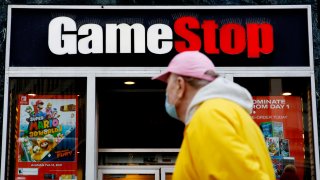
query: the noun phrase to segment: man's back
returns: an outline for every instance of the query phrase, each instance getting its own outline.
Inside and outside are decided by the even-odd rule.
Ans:
[[[271,160],[268,152],[261,132],[259,128],[244,109],[237,104],[228,100],[215,98],[208,100],[201,104],[193,116],[190,122],[186,127],[184,136],[184,140],[177,161],[173,179],[178,180],[185,180],[192,179],[196,180],[217,179],[232,179],[260,180],[258,179],[274,180],[275,178]]]

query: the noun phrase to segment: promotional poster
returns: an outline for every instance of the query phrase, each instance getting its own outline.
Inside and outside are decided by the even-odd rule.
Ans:
[[[304,147],[305,147],[303,134],[304,134],[302,110],[302,102],[300,97],[296,96],[254,96],[253,99],[254,105],[253,109],[252,116],[255,121],[259,126],[265,138],[267,147],[272,160],[275,172],[277,179],[280,178],[284,168],[288,161],[286,160],[290,159],[290,163],[296,166],[299,177],[303,180],[304,170]]]
[[[23,179],[27,180],[32,179],[50,179],[65,180],[63,179],[73,180],[77,179],[77,148],[78,142],[77,138],[78,112],[78,100],[76,95],[43,95],[39,96],[35,95],[19,95],[17,111],[17,130],[16,134],[17,138],[16,159],[16,179]]]

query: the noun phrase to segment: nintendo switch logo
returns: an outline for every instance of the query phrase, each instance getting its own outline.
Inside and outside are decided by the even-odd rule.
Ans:
[[[25,95],[21,95],[19,99],[20,99],[20,104],[23,105],[28,105],[28,97]]]

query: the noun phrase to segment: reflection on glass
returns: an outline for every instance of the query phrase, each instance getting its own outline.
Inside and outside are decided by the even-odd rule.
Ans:
[[[110,175],[107,174],[103,175],[103,180],[153,180],[155,179],[155,175],[149,175],[133,174],[112,174]]]
[[[310,78],[297,77],[287,78],[234,78],[235,82],[247,88],[253,96],[254,105],[253,109],[252,116],[255,121],[260,127],[265,138],[267,147],[272,160],[277,179],[279,179],[285,175],[284,169],[290,167],[294,167],[296,171],[296,175],[302,180],[315,179],[315,171],[314,160],[312,118]]]

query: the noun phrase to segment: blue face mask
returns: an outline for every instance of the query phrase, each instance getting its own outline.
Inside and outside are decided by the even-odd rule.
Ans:
[[[168,97],[166,95],[165,106],[166,111],[169,115],[169,116],[178,120],[180,118],[178,118],[175,106],[169,103],[168,101]]]

